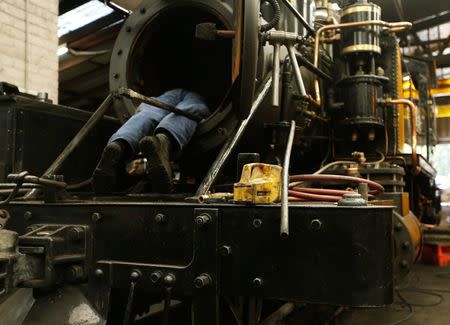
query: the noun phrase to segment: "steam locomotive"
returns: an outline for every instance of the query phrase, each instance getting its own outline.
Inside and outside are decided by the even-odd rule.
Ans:
[[[421,250],[421,223],[437,223],[438,204],[434,179],[436,173],[429,161],[433,146],[433,110],[426,87],[430,76],[425,66],[402,57],[396,36],[411,26],[410,22],[383,22],[380,6],[364,0],[333,2],[326,1],[248,0],[145,0],[126,20],[116,42],[111,58],[110,95],[93,114],[57,105],[19,92],[16,87],[2,83],[0,101],[1,126],[0,195],[0,280],[0,324],[23,324],[274,324],[312,312],[316,321],[334,315],[334,306],[362,307],[391,305],[395,287],[409,271]],[[138,104],[173,87],[193,89],[203,95],[214,112],[200,123],[188,149],[174,165],[176,190],[171,195],[130,190],[141,179],[124,174],[121,191],[108,196],[97,196],[90,187],[90,176],[110,135],[135,112]],[[278,199],[261,205],[257,199],[265,193],[256,190],[248,201],[231,194],[249,163],[255,166],[282,166],[274,180],[262,174],[268,191],[276,191]],[[420,90],[404,98],[405,83]],[[247,186],[260,184],[250,177]]]

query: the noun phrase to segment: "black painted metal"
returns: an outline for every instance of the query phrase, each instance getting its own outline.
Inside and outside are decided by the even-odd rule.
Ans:
[[[202,205],[173,203],[157,204],[131,202],[115,203],[90,202],[68,204],[13,204],[8,209],[11,215],[8,228],[23,233],[28,226],[35,224],[78,224],[92,227],[92,257],[88,262],[90,286],[103,292],[93,301],[103,316],[109,298],[104,296],[112,288],[129,289],[130,275],[136,269],[143,275],[136,284],[136,290],[145,291],[150,295],[160,295],[164,288],[164,282],[154,283],[150,274],[158,271],[164,275],[173,274],[176,279],[172,286],[173,297],[190,296],[201,300],[206,296],[210,300],[218,295],[239,296],[255,296],[296,300],[308,302],[362,306],[386,305],[392,302],[392,207],[340,207],[329,205],[296,205],[290,207],[290,222],[291,236],[287,239],[279,238],[279,206]],[[193,282],[200,274],[208,274],[212,281],[211,285],[198,289]],[[165,223],[157,223],[154,217],[159,213],[164,214],[167,218]],[[320,229],[311,228],[309,223],[318,218],[322,225]],[[219,254],[218,248],[224,245],[230,247],[230,254]],[[197,217],[206,215],[209,222],[198,222]],[[27,220],[23,217],[25,211],[31,212],[33,217]],[[262,285],[256,288],[254,278],[262,279]],[[207,317],[215,317],[213,312]]]

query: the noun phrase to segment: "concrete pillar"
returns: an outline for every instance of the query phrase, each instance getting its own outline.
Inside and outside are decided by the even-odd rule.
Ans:
[[[0,0],[0,81],[5,81],[17,85],[22,91],[33,93],[40,91],[49,93],[49,97],[56,103],[58,99],[58,59],[57,55],[58,41],[57,31],[59,0]]]

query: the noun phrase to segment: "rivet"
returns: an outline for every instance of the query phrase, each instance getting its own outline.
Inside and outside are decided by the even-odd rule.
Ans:
[[[253,227],[256,228],[261,228],[263,223],[262,219],[257,218],[253,220]]]
[[[263,284],[263,280],[261,278],[257,277],[254,279],[253,279],[252,283],[255,288],[258,288],[262,286]]]

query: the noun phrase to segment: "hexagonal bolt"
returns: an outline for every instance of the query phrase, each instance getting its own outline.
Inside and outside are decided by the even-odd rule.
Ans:
[[[101,214],[96,212],[97,213],[93,213],[91,217],[91,220],[95,223],[99,221],[102,217]]]
[[[201,289],[209,286],[212,285],[212,279],[210,275],[206,273],[203,273],[194,279],[194,285],[197,289]]]
[[[155,271],[151,273],[150,278],[151,282],[155,284],[160,283],[162,280],[163,276],[163,272],[161,271]]]
[[[259,288],[262,287],[263,283],[263,279],[259,277],[255,277],[257,278],[253,279],[252,283],[255,288]]]
[[[313,231],[319,231],[322,227],[322,222],[318,219],[313,219],[310,224],[310,229]]]
[[[207,225],[211,222],[211,218],[209,214],[201,214],[195,218],[195,222],[197,226],[201,228],[201,227],[205,227]]]
[[[82,266],[78,265],[71,265],[66,271],[66,277],[67,281],[72,282],[74,282],[83,278],[85,274],[84,272],[84,268]]]
[[[163,282],[165,286],[170,287],[171,287],[175,284],[176,280],[175,274],[169,273],[165,276],[164,277]]]
[[[397,222],[394,227],[395,231],[400,232],[403,228],[403,226],[401,222]]]
[[[68,236],[71,241],[76,242],[81,240],[84,234],[84,229],[80,227],[74,227],[68,230]]]
[[[232,254],[232,250],[231,246],[225,245],[221,245],[223,246],[219,247],[218,251],[220,255],[225,257],[230,255]]]
[[[164,214],[160,213],[158,213],[155,217],[154,219],[157,224],[163,224],[167,222],[167,218]]]

